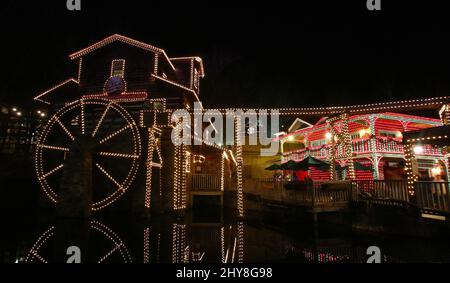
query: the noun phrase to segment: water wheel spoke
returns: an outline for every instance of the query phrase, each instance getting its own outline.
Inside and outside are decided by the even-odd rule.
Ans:
[[[52,146],[48,145],[40,144],[37,146],[45,149],[61,151],[68,152],[70,151],[70,149],[65,147]]]
[[[138,159],[139,157],[139,155],[131,154],[127,154],[112,152],[100,152],[99,154],[100,156],[115,157],[121,158],[134,159]]]
[[[67,135],[73,142],[75,139],[75,138],[62,122],[61,122],[57,116],[54,116],[55,121],[56,121]]]
[[[109,103],[104,111],[101,116],[92,134],[92,137],[94,137],[99,129],[101,125],[103,122],[104,118],[105,118],[107,113],[109,110],[111,103]]]
[[[46,260],[35,251],[32,252],[33,257],[37,259],[42,263],[48,263]]]
[[[41,176],[40,179],[44,179],[60,170],[64,167],[64,164],[61,164],[59,165],[53,169]]]
[[[120,248],[120,245],[116,245],[116,246],[101,258],[98,262],[99,263],[101,263],[109,257],[116,251]]]
[[[132,127],[131,126],[129,123],[128,125],[127,125],[116,131],[99,141],[99,144],[103,144],[104,143],[110,139],[116,136],[126,130]]]
[[[105,176],[117,186],[119,190],[123,190],[123,189],[122,185],[103,168],[100,164],[96,163],[96,166],[103,174]]]

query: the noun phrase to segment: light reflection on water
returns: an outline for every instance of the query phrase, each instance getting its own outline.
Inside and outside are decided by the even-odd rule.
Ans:
[[[21,240],[13,244],[0,243],[0,253],[2,262],[65,262],[69,256],[66,252],[69,246],[78,246],[81,252],[81,262],[158,263],[224,262],[228,263],[257,262],[302,262],[306,263],[327,262],[363,262],[367,261],[366,248],[372,245],[378,245],[382,251],[382,262],[450,262],[450,253],[449,244],[433,240],[371,237],[352,234],[337,227],[322,226],[318,231],[313,231],[313,225],[300,223],[287,225],[237,221],[220,215],[215,222],[210,222],[214,217],[208,216],[208,222],[202,222],[191,215],[180,220],[168,217],[156,217],[150,221],[131,219],[106,219],[83,222],[77,221],[61,221],[38,223],[35,228],[21,233]]]

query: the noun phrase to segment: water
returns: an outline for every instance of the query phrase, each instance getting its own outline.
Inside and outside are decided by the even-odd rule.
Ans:
[[[66,253],[69,246],[77,246],[80,250],[80,262],[154,263],[189,262],[217,263],[221,262],[248,263],[275,262],[301,262],[305,263],[324,262],[365,262],[368,257],[365,252],[369,246],[377,246],[382,250],[382,262],[450,262],[450,243],[442,240],[429,240],[400,237],[387,237],[359,234],[351,231],[346,227],[322,224],[316,229],[309,223],[300,222],[281,225],[279,221],[260,220],[256,221],[239,221],[234,217],[208,211],[196,211],[181,219],[158,216],[149,221],[122,217],[96,219],[85,222],[52,220],[52,216],[42,214],[17,216],[3,215],[3,227],[0,239],[0,262],[65,262],[73,253]]]

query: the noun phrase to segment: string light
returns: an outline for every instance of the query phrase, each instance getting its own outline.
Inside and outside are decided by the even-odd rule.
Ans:
[[[185,256],[186,242],[186,225],[182,224],[173,223],[172,226],[172,263],[184,263],[188,262],[188,258],[187,260]]]
[[[145,207],[150,208],[151,199],[152,183],[152,175],[153,167],[157,167],[162,168],[162,160],[160,148],[160,145],[157,138],[155,137],[155,133],[161,134],[160,130],[154,127],[148,129],[149,138],[148,139],[148,147],[146,167],[146,182],[145,203]],[[157,155],[160,163],[153,163],[154,152],[156,148]],[[160,188],[161,190],[161,185]]]
[[[345,112],[349,114],[357,114],[382,112],[404,110],[431,107],[429,108],[434,108],[443,104],[446,104],[450,98],[450,96],[445,96],[441,97],[436,97],[432,98],[408,100],[387,102],[368,104],[344,106],[322,107],[296,108],[265,109],[269,111],[266,114],[262,113],[256,113],[256,115],[315,115],[328,116],[337,114],[339,115]],[[223,112],[240,110],[244,111],[253,110],[255,109],[241,108],[221,108],[216,110]],[[277,114],[272,112],[275,110],[280,112]],[[249,113],[249,115],[255,115],[255,113]],[[208,116],[208,113],[204,114]]]
[[[41,176],[41,177],[39,178],[44,179],[58,171],[61,170],[64,166],[65,165],[61,164],[60,165],[51,170],[47,173]]]
[[[110,108],[111,104],[111,103],[112,102],[108,103],[106,108],[105,109],[96,125],[96,126],[92,134],[92,138],[93,137],[95,136],[103,121],[106,115]]]
[[[109,135],[99,141],[99,144],[102,144],[114,137],[118,135],[124,131],[131,128],[132,126],[133,125],[129,124],[125,126]]]
[[[116,157],[123,158],[138,159],[139,157],[139,155],[125,154],[120,153],[106,152],[100,152],[99,155],[102,156]]]
[[[80,82],[81,80],[82,65],[83,61],[83,57],[81,57],[79,58],[78,67],[78,77],[77,81]]]
[[[83,98],[80,102],[81,122],[81,134],[84,135],[85,133],[85,124],[84,107],[84,103]]]
[[[145,101],[148,96],[148,93],[146,92],[141,91],[137,92],[129,92],[125,91],[118,95],[109,95],[105,92],[96,94],[91,94],[83,95],[83,98],[88,99],[93,99],[97,98],[101,99],[105,99],[116,102],[128,103]]]
[[[223,225],[221,228],[221,253],[222,263],[226,263],[225,250],[225,228]]]
[[[43,97],[57,89],[71,82],[74,83],[79,84],[79,81],[76,80],[72,78],[70,78],[66,80],[42,93],[33,98],[35,99],[34,100],[45,103],[50,105],[50,102],[43,100],[42,97]]]
[[[174,157],[174,170],[173,168],[174,176],[174,187],[173,191],[174,193],[173,204],[173,208],[175,211],[181,208],[180,205],[179,201],[180,187],[180,170],[181,172],[180,166],[180,162],[181,148],[179,144],[181,144],[179,135],[175,135]],[[180,129],[182,126],[181,120],[179,120],[176,125],[174,129],[178,132],[176,133],[181,133]]]
[[[118,190],[123,191],[123,189],[120,183],[114,179],[115,178],[111,176],[102,166],[97,163],[95,164],[98,169],[110,180],[118,187]]]
[[[238,257],[238,263],[243,263],[244,261],[244,223],[240,221],[240,222],[237,223],[237,239]]]
[[[42,258],[38,253],[41,247],[47,242],[49,238],[51,238],[54,234],[55,227],[53,226],[52,226],[41,235],[33,245],[29,252],[28,252],[27,256],[25,260],[26,263],[31,263],[35,257],[44,263],[48,262]]]
[[[71,133],[59,119],[58,116],[54,116],[54,118],[53,118],[58,124],[59,125],[60,125],[63,130],[69,137],[72,141],[76,139],[74,137]]]
[[[200,104],[201,105],[201,102],[197,94],[197,92],[185,86],[167,79],[164,78],[154,74],[152,74],[151,77],[165,82],[178,87],[191,93],[194,94],[194,95],[196,99]],[[201,110],[202,108],[203,110],[203,106],[201,106]]]
[[[53,146],[38,144],[37,147],[39,148],[43,148],[53,150],[55,150],[69,152],[70,150],[69,148]]]
[[[237,201],[238,213],[239,217],[243,217],[244,215],[243,184],[243,174],[242,170],[243,162],[242,152],[241,135],[242,134],[241,129],[241,118],[238,114],[235,119],[235,129],[236,149],[236,153],[237,175]]]
[[[203,78],[205,75],[203,64],[203,62],[201,58],[197,56],[193,56],[195,57],[180,57],[170,58],[171,61],[182,61],[193,60],[199,63],[200,69],[200,76]]]
[[[220,177],[221,179],[221,183],[220,188],[222,192],[224,191],[225,173],[225,159],[226,153],[224,150],[221,156],[221,173]]]
[[[153,72],[156,76],[158,74],[159,58],[159,57],[158,53],[155,53],[154,58],[154,67]]]
[[[146,50],[154,52],[163,55],[170,67],[171,67],[174,72],[175,68],[172,63],[167,56],[164,50],[145,43],[140,42],[136,40],[118,34],[114,34],[84,49],[69,55],[70,59],[73,60],[79,58],[100,48],[116,41],[120,41],[127,44]]]
[[[150,227],[149,229],[148,227],[144,229],[144,240],[143,238],[144,244],[144,248],[143,263],[149,263],[150,244],[149,242],[150,240]]]

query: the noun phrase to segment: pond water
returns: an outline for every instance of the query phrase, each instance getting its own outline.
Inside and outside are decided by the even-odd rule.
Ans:
[[[0,262],[65,262],[75,253],[68,247],[77,247],[81,262],[156,263],[182,263],[193,262],[216,263],[225,262],[229,263],[294,262],[306,263],[345,262],[366,262],[369,257],[367,253],[368,246],[376,246],[380,248],[382,262],[450,262],[450,245],[448,241],[419,239],[400,237],[387,237],[359,234],[341,226],[321,224],[316,228],[310,223],[298,223],[281,224],[277,221],[260,220],[256,221],[242,220],[212,210],[202,211],[197,210],[180,219],[160,216],[147,221],[130,218],[105,217],[85,222],[51,220],[50,215],[27,215],[19,216],[3,215],[3,227],[0,239]]]

